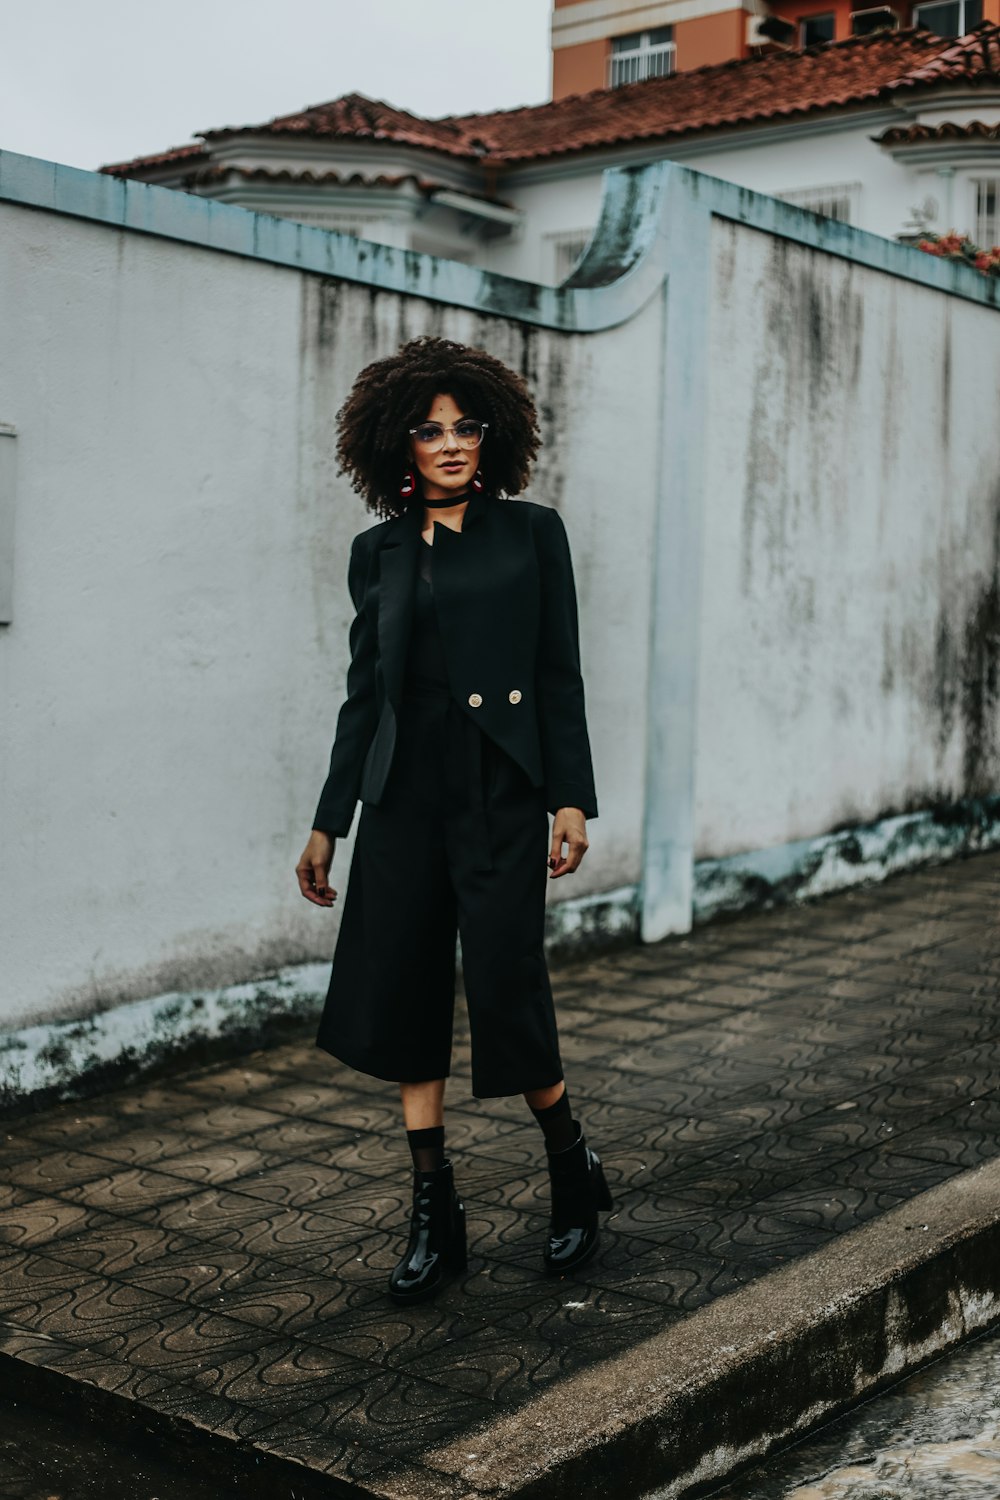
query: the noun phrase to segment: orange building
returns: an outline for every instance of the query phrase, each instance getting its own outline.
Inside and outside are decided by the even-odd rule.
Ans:
[[[657,0],[656,4],[635,0],[554,0],[552,19],[552,95],[554,99],[751,56],[767,50],[800,49],[817,43],[841,40],[878,29],[920,26],[946,37],[959,37],[983,19],[1000,24],[1000,0],[795,0],[746,0],[742,6],[730,0]]]

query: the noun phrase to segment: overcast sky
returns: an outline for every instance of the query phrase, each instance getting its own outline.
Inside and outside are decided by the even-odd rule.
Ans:
[[[423,0],[175,0],[162,10],[130,0],[45,0],[44,4],[7,8],[0,52],[0,147],[93,170],[100,165],[186,143],[201,129],[257,123],[355,90],[428,116],[502,108],[543,101],[549,95],[549,0]]]

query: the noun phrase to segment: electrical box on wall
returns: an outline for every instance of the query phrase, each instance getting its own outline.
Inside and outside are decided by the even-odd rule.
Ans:
[[[12,618],[14,524],[16,481],[16,430],[12,425],[0,422],[0,625],[11,624]]]

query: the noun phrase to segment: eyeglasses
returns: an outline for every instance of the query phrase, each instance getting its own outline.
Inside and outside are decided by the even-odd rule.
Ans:
[[[458,447],[466,449],[475,449],[481,444],[485,430],[489,424],[471,419],[463,419],[453,426],[445,427],[438,423],[428,422],[408,430],[419,448],[426,452],[434,452],[443,448],[447,432],[453,432]]]

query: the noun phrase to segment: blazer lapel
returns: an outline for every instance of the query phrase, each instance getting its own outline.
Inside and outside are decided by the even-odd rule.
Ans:
[[[399,708],[411,630],[417,570],[417,554],[420,548],[424,509],[423,501],[416,496],[406,510],[386,527],[379,549],[380,566],[378,616],[378,640],[386,693],[395,708]],[[484,493],[472,492],[463,517],[462,534],[476,527],[484,518],[490,503]],[[443,525],[435,536],[435,544],[459,544],[459,537]],[[461,550],[467,567],[473,564],[475,556],[487,544],[484,537],[479,547],[471,550],[466,544]],[[442,578],[443,591],[447,593],[447,578]],[[441,577],[443,569],[437,568],[435,577]]]
[[[417,555],[422,518],[422,505],[412,505],[387,528],[379,548],[378,641],[386,693],[395,708],[399,706],[410,634],[415,587]]]

